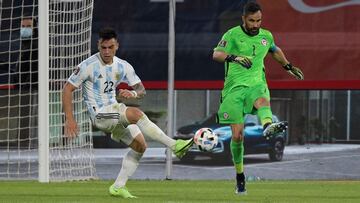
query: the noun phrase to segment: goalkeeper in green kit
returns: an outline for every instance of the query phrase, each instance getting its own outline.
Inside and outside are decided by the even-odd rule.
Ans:
[[[282,65],[285,70],[299,80],[303,80],[304,76],[300,69],[293,66],[286,58],[280,48],[275,45],[272,34],[267,30],[260,28],[262,17],[261,9],[260,5],[254,2],[249,2],[244,7],[242,19],[244,24],[230,29],[225,33],[215,49],[212,58],[216,61],[225,63],[225,79],[221,97],[220,105],[217,116],[217,122],[230,125],[232,132],[232,139],[230,145],[232,156],[236,171],[236,184],[235,193],[240,194],[246,194],[244,169],[243,168],[243,159],[244,149],[243,145],[244,133],[244,114],[257,114],[263,126],[263,136],[267,139],[274,135],[287,129],[287,121],[272,123],[272,114],[270,106],[270,96],[265,75],[264,58],[269,52],[273,58]]]

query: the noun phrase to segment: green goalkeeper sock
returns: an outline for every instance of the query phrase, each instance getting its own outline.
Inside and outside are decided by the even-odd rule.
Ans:
[[[260,121],[262,125],[263,126],[268,123],[272,123],[272,114],[270,106],[262,106],[264,107],[260,107],[257,111],[258,116],[260,119]]]
[[[243,164],[243,158],[244,152],[243,141],[238,142],[231,140],[230,145],[231,153],[233,158],[233,162],[236,170],[236,173],[241,174],[239,173],[243,173],[244,169]]]

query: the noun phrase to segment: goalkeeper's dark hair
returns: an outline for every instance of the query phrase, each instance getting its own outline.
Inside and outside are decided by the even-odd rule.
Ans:
[[[243,15],[246,16],[250,14],[252,14],[258,11],[262,11],[260,4],[257,3],[253,1],[251,1],[246,4],[245,5],[243,9]]]
[[[115,30],[113,28],[109,27],[104,27],[106,28],[102,28],[99,32],[99,38],[103,39],[104,40],[109,40],[113,38],[117,40],[117,34]]]

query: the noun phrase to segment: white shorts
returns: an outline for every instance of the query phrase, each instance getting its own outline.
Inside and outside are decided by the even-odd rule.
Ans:
[[[111,138],[115,141],[120,142],[120,140],[126,144],[126,145],[130,145],[136,136],[141,133],[141,132],[137,125],[133,124],[129,124],[125,114],[127,108],[125,104],[121,103],[115,103],[111,105],[105,106],[98,110],[95,116],[94,121],[94,125],[99,129],[107,133],[111,133]]]

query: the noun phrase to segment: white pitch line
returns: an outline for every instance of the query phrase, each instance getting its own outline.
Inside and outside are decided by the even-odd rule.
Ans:
[[[322,160],[336,159],[343,158],[360,157],[360,155],[342,155],[340,156],[336,156],[320,158],[308,159],[297,160],[284,162],[277,162],[273,164],[272,163],[258,164],[257,164],[246,166],[246,168],[253,168],[271,170],[277,170],[300,173],[310,173],[315,174],[313,173],[319,174],[338,175],[353,178],[359,178],[360,176],[359,174],[353,174],[334,172],[319,172],[312,170],[301,170],[291,169],[281,168],[271,167],[267,167],[265,166],[271,165],[275,165],[291,163],[308,162],[315,160],[321,161]]]
[[[266,163],[249,164],[245,164],[246,169],[247,168],[264,168],[276,169],[278,168],[269,167],[265,167],[270,165],[271,166],[284,164],[288,164],[306,162],[310,162],[313,160],[323,160],[334,159],[343,158],[356,157],[360,157],[360,155],[342,155],[340,156],[336,156],[320,158],[306,159],[295,160],[289,161],[274,162]],[[217,166],[215,167],[211,166],[207,166],[201,165],[203,166],[186,165],[182,165],[174,164],[173,166],[177,167],[188,168],[207,170],[219,170],[233,168],[234,166]],[[165,164],[163,163],[153,163],[143,160],[145,161],[140,161],[140,166],[141,164],[148,165],[155,165],[162,166]],[[114,162],[112,161],[100,161],[99,164],[114,164]]]
[[[287,169],[282,168],[266,167],[260,167],[262,166],[256,168],[260,169],[273,170],[278,170],[291,172],[302,173],[320,174],[323,175],[325,174],[330,175],[338,175],[348,177],[355,178],[359,178],[360,176],[359,174],[350,174],[346,173],[332,172],[319,172],[312,170],[305,170]]]
[[[289,164],[294,163],[309,162],[315,160],[327,160],[332,159],[345,158],[356,157],[360,157],[360,155],[342,155],[340,156],[322,157],[318,158],[306,159],[295,160],[289,161],[273,162],[269,163],[261,163],[246,165],[249,169],[249,167],[254,167],[270,165],[274,165]]]
[[[321,158],[318,159],[332,159],[341,158],[356,157],[360,157],[360,153],[359,155],[345,155],[337,156],[333,156]]]

